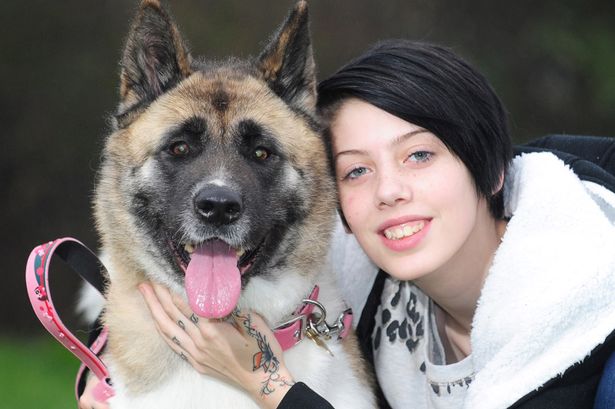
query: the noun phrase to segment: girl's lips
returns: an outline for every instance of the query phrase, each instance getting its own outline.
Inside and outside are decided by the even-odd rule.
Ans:
[[[430,222],[431,218],[424,216],[414,215],[411,215],[388,220],[383,223],[378,227],[377,231],[382,234],[385,230],[395,226],[400,226],[407,225],[412,226],[417,224],[422,221],[426,224]]]
[[[427,234],[430,228],[431,223],[431,219],[427,218],[406,218],[402,219],[398,219],[384,223],[379,230],[380,237],[384,245],[388,248],[394,251],[405,251],[413,248],[417,246]]]

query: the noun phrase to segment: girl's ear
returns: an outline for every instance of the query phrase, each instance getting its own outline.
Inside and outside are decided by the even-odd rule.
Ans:
[[[499,179],[498,185],[497,186],[492,193],[493,195],[497,194],[501,192],[503,188],[505,176],[505,172],[501,172]]]

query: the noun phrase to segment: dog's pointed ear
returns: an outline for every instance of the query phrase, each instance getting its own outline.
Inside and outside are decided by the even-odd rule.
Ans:
[[[143,0],[130,29],[121,61],[120,86],[120,103],[117,116],[120,123],[122,118],[126,121],[131,112],[137,108],[146,106],[161,94],[175,85],[190,74],[190,55],[187,50],[176,26],[168,14],[157,0]]]
[[[315,112],[316,102],[316,85],[315,68],[309,26],[308,6],[306,1],[299,1],[259,57],[257,65],[272,90],[290,105],[310,113]]]

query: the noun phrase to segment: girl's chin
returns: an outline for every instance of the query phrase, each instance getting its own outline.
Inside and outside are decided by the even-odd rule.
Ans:
[[[391,266],[388,270],[384,269],[390,276],[401,281],[412,281],[422,279],[430,273],[427,271],[423,271],[413,270],[409,271],[401,266]]]
[[[370,257],[375,264],[393,278],[403,281],[407,281],[420,279],[428,275],[432,270],[426,265],[426,260],[422,257],[417,257],[417,254],[401,256],[397,254],[397,257],[386,254],[380,253],[374,257]]]

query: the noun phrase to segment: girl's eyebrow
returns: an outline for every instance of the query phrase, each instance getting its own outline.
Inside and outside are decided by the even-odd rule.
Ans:
[[[421,128],[409,132],[401,135],[392,140],[389,144],[389,146],[393,146],[398,145],[404,142],[414,136],[418,134],[429,132],[428,130]],[[352,149],[339,152],[335,155],[334,160],[336,162],[337,158],[343,155],[362,155],[367,153],[366,151],[358,149]]]
[[[389,146],[393,146],[398,145],[404,142],[414,136],[418,134],[429,132],[426,129],[420,128],[404,134],[397,137],[389,143]]]

